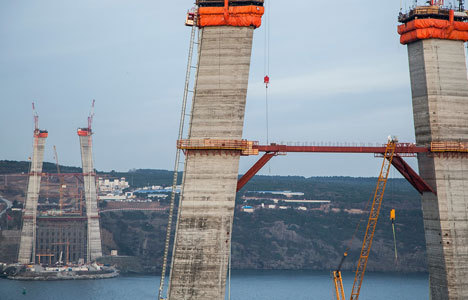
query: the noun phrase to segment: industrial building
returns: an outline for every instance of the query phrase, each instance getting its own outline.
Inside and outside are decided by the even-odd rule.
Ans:
[[[84,263],[87,253],[87,245],[86,241],[87,231],[87,226],[86,217],[78,216],[39,216],[37,219],[37,263],[53,264],[60,263]]]

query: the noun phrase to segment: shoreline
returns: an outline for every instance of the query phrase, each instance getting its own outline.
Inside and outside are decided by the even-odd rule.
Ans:
[[[107,279],[114,278],[120,275],[118,271],[115,271],[111,273],[97,274],[89,274],[85,275],[83,274],[79,275],[75,274],[56,274],[48,276],[49,275],[26,276],[18,275],[5,277],[10,280],[25,281],[52,281],[75,280],[86,280]]]

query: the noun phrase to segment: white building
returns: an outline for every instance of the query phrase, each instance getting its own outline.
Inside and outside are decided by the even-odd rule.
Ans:
[[[251,206],[242,206],[241,210],[244,212],[251,213],[252,213],[256,210]]]
[[[110,193],[108,194],[99,196],[99,200],[104,201],[123,201],[127,199],[126,195],[117,195]]]
[[[124,189],[128,188],[129,184],[123,176],[120,180],[118,179],[114,179],[112,180],[108,179],[104,179],[100,177],[99,179],[98,177],[98,185],[97,185],[99,193],[105,193],[119,191],[121,192]]]

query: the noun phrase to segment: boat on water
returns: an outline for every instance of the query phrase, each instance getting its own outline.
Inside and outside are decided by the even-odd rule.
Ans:
[[[119,276],[119,272],[114,266],[107,266],[95,263],[90,264],[54,266],[34,265],[25,265],[19,264],[3,265],[0,269],[0,277],[15,280],[40,281],[67,280],[103,279],[112,278]]]

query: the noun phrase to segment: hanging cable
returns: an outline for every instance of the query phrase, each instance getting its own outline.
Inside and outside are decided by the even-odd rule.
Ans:
[[[397,262],[398,258],[397,247],[396,240],[395,223],[395,209],[392,209],[390,213],[390,217],[392,224],[393,235],[394,241],[394,246],[395,258],[395,262]]]
[[[268,96],[268,88],[270,81],[269,73],[270,71],[270,9],[271,5],[269,1],[266,5],[267,5],[267,12],[265,28],[265,38],[264,43],[265,41],[264,50],[264,70],[265,78],[264,76],[265,92],[265,99],[266,119],[266,141],[269,145],[269,119]]]
[[[398,259],[397,249],[396,240],[395,223],[394,225],[395,219],[395,209],[392,209],[390,213],[390,217],[392,224],[393,236],[394,242],[395,262],[396,263]],[[393,168],[392,171],[391,190],[391,199],[394,199],[395,181],[395,168]]]
[[[270,81],[270,76],[269,78],[270,70],[270,21],[271,1],[267,1],[266,8],[267,11],[265,24],[264,29],[265,27],[264,48],[264,71],[265,77],[264,75],[265,93],[265,110],[266,132],[266,144],[269,145],[269,112],[268,93],[268,89]],[[271,174],[271,168],[269,164],[268,169],[269,174]]]
[[[269,142],[269,124],[268,99],[268,91],[269,77],[265,75],[264,82],[266,86],[265,95],[265,100],[266,118],[266,143],[268,146]]]
[[[228,300],[231,300],[231,277],[232,259],[232,242],[231,240],[230,247],[229,255],[228,268]]]

